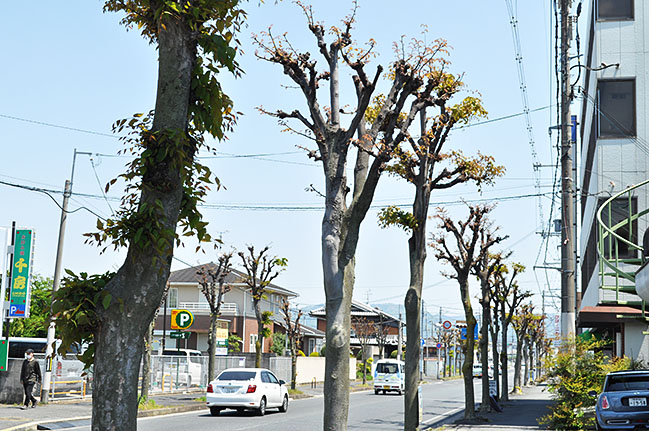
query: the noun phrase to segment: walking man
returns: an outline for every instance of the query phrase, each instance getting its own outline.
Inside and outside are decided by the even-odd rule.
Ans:
[[[24,388],[25,396],[24,406],[23,409],[28,409],[30,401],[32,404],[32,408],[36,408],[37,402],[32,393],[34,387],[36,383],[41,381],[41,370],[38,361],[34,359],[34,353],[33,349],[26,349],[26,358],[22,365],[20,380]]]

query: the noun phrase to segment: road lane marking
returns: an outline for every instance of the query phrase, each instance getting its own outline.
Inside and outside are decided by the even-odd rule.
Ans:
[[[447,418],[460,411],[464,409],[464,407],[459,407],[445,413],[445,414],[438,415],[434,417],[424,421],[422,421],[422,424],[428,424],[444,418]]]

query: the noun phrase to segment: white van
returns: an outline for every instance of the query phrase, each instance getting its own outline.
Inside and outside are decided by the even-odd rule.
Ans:
[[[381,391],[385,394],[389,391],[396,391],[400,396],[405,389],[405,378],[404,362],[394,359],[381,359],[376,362],[374,374],[374,392],[378,395]]]
[[[203,361],[201,351],[189,349],[166,349],[162,352],[165,357],[163,360],[163,374],[172,382],[190,387],[194,385],[201,385],[203,374],[207,374],[207,367],[203,367],[204,359]],[[167,358],[170,356],[179,358]]]

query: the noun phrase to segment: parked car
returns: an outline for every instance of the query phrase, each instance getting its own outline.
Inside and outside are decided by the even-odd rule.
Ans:
[[[473,366],[473,378],[481,378],[483,374],[482,366],[483,365],[474,363]]]
[[[165,356],[178,357],[176,358],[167,358],[162,361],[162,369],[158,374],[158,381],[162,381],[162,377],[167,377],[167,381],[188,386],[200,385],[202,380],[206,381],[201,378],[208,370],[203,366],[204,362],[200,351],[189,349],[166,349],[161,353]]]
[[[266,369],[258,368],[230,368],[223,371],[207,386],[206,403],[213,417],[219,415],[222,410],[228,408],[242,412],[247,409],[255,410],[261,417],[265,414],[267,408],[278,408],[280,412],[286,412],[288,408],[288,393],[284,380],[278,380],[272,372]]]
[[[374,375],[374,391],[377,395],[381,392],[386,393],[389,391],[395,391],[399,395],[401,395],[405,388],[404,373],[404,362],[394,359],[381,359],[376,361]]]
[[[648,404],[649,394],[649,371],[620,371],[609,373],[605,379],[602,392],[598,397],[595,410],[596,414],[596,430],[632,430],[649,428],[649,408]],[[596,391],[590,391],[590,396],[597,396]]]

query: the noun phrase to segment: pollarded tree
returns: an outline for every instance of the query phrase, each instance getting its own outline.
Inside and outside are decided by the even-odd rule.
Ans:
[[[499,309],[501,324],[501,350],[500,354],[501,372],[500,398],[501,402],[508,401],[509,392],[508,385],[508,370],[507,339],[509,325],[511,324],[518,308],[525,299],[531,296],[530,292],[521,290],[517,281],[517,276],[526,269],[521,263],[513,263],[510,265],[511,269],[506,265],[502,265],[499,270],[495,275],[497,286],[497,300],[500,304]]]
[[[449,278],[456,279],[459,285],[466,323],[466,339],[464,343],[465,358],[462,366],[465,394],[465,407],[464,420],[472,420],[476,419],[473,379],[473,364],[475,345],[474,333],[477,322],[472,309],[469,287],[469,276],[476,263],[483,259],[482,254],[489,252],[488,248],[480,247],[481,232],[489,225],[488,214],[494,207],[481,205],[469,206],[469,215],[466,220],[455,222],[444,210],[440,210],[435,216],[439,221],[439,233],[434,236],[431,246],[435,249],[437,259],[442,262],[451,265],[453,272],[443,274]],[[449,246],[447,242],[447,234],[451,235],[453,246]]]
[[[302,310],[298,310],[294,320],[293,318],[289,302],[284,299],[282,299],[281,310],[284,320],[288,345],[291,356],[291,389],[296,389],[297,363],[297,358],[299,346],[302,334],[300,328],[300,320],[303,314]]]
[[[426,227],[432,190],[447,189],[459,184],[474,181],[479,187],[484,183],[490,183],[505,171],[503,167],[495,165],[492,157],[479,154],[474,158],[465,157],[460,151],[442,152],[454,126],[468,123],[472,119],[487,115],[479,99],[468,95],[454,105],[449,102],[462,91],[464,85],[460,77],[444,71],[446,61],[431,68],[426,72],[436,83],[431,97],[434,101],[434,116],[428,119],[426,107],[420,111],[419,138],[408,136],[406,141],[396,148],[394,162],[387,166],[386,170],[406,180],[415,187],[415,196],[411,213],[395,206],[384,209],[378,216],[381,226],[398,225],[411,234],[408,242],[410,277],[409,286],[405,299],[406,325],[409,330],[405,360],[406,378],[405,382],[404,415],[405,430],[416,430],[419,425],[419,404],[418,397],[419,375],[421,300],[426,254]],[[425,57],[428,49],[443,49],[446,43],[439,41],[440,47],[430,47],[419,41],[413,41],[412,48],[414,57]]]
[[[198,151],[206,148],[205,136],[209,135],[221,139],[234,122],[231,100],[224,94],[217,78],[218,69],[225,68],[238,75],[238,67],[235,61],[237,41],[236,36],[245,14],[238,6],[240,0],[106,0],[104,10],[123,14],[122,23],[129,28],[137,28],[158,51],[158,71],[155,109],[148,115],[137,114],[131,119],[120,120],[115,125],[115,131],[131,130],[123,137],[135,157],[121,177],[127,185],[120,210],[105,223],[98,222],[99,233],[90,235],[90,240],[104,246],[127,247],[125,262],[103,290],[101,303],[97,305],[98,325],[95,335],[93,410],[92,430],[136,430],[138,373],[143,349],[142,339],[160,303],[169,275],[174,246],[180,242],[180,235],[196,235],[199,241],[210,240],[198,208],[206,193],[207,183],[215,181],[210,170],[199,163],[195,157]],[[115,373],[115,363],[120,365],[120,373]]]
[[[225,284],[225,280],[232,270],[232,252],[227,252],[220,255],[216,264],[203,265],[197,272],[199,287],[207,302],[210,309],[210,326],[208,334],[208,382],[211,382],[216,376],[216,355],[218,319],[224,295],[231,290],[231,286]]]
[[[268,337],[270,333],[268,326],[271,322],[269,317],[273,314],[268,311],[262,311],[261,306],[262,299],[266,298],[267,288],[276,277],[284,270],[287,265],[287,259],[268,255],[269,247],[267,246],[261,250],[258,254],[255,253],[254,246],[247,246],[248,253],[238,252],[239,257],[246,272],[246,276],[244,282],[250,290],[251,295],[256,318],[258,326],[258,335],[255,345],[256,352],[255,367],[261,367],[261,357],[264,338]]]
[[[367,355],[369,348],[370,341],[374,338],[377,330],[376,326],[374,322],[364,317],[356,317],[352,319],[352,328],[361,347],[361,359],[363,368],[362,379],[363,384],[366,384],[367,359]]]
[[[482,309],[482,322],[480,330],[480,339],[479,344],[482,369],[482,388],[480,412],[486,412],[490,411],[491,407],[489,396],[489,382],[488,363],[489,329],[492,325],[491,302],[494,292],[493,276],[499,269],[502,264],[503,254],[489,252],[490,248],[506,239],[509,236],[501,237],[495,235],[496,229],[485,228],[481,231],[480,238],[480,250],[486,249],[487,253],[480,253],[481,259],[476,262],[473,271],[479,280],[481,289],[480,302]]]
[[[322,259],[327,321],[326,340],[325,396],[323,418],[325,431],[347,429],[349,400],[349,357],[350,315],[355,269],[355,256],[361,224],[370,207],[381,173],[399,145],[409,139],[408,129],[421,111],[437,102],[436,91],[442,75],[431,73],[441,61],[440,56],[445,50],[444,42],[435,41],[421,49],[418,43],[412,51],[401,48],[410,44],[403,42],[395,45],[396,60],[388,66],[388,72],[384,74],[384,66],[378,65],[370,77],[366,69],[373,56],[374,41],[370,40],[366,49],[358,47],[352,36],[356,7],[340,28],[332,27],[329,42],[325,26],[314,19],[311,8],[297,2],[305,14],[308,28],[314,37],[319,56],[325,67],[319,69],[315,54],[308,52],[298,53],[285,35],[277,36],[269,30],[254,38],[258,47],[258,57],[281,66],[284,72],[297,86],[304,96],[308,113],[297,110],[262,111],[278,118],[282,126],[314,141],[316,148],[309,151],[309,156],[322,163],[325,179],[325,211],[322,223]],[[366,114],[381,75],[388,79],[388,89],[375,106],[366,125]],[[349,74],[356,92],[345,100],[341,83],[346,70]],[[347,177],[348,161],[353,148],[356,154],[352,186]],[[306,130],[298,130],[289,124],[289,120],[299,122]],[[342,115],[349,112],[352,118],[344,124]],[[358,131],[360,139],[353,139]],[[342,109],[347,104],[352,109]]]
[[[514,393],[518,393],[522,392],[522,388],[524,381],[522,377],[522,372],[523,352],[530,327],[535,322],[534,307],[532,303],[522,305],[517,309],[512,321],[512,326],[514,327],[516,335],[516,352],[514,372],[514,387],[511,392]]]

